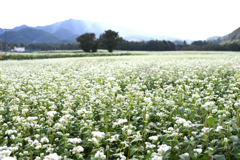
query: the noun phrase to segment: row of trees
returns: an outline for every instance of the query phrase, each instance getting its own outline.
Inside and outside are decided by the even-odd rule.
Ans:
[[[186,44],[182,45],[177,45],[176,48],[178,50],[191,50],[208,51],[240,51],[240,44],[236,43],[232,43],[224,45],[216,44],[212,44],[211,42],[201,41],[195,41],[193,42],[189,45]]]
[[[99,39],[96,39],[96,37],[94,33],[87,33],[80,35],[82,36],[77,37],[77,42],[80,42],[79,47],[83,49],[86,52],[96,52],[99,47],[102,47],[106,49],[110,52],[111,52],[115,49],[122,50],[135,50],[154,51],[165,51],[176,50],[175,46],[172,42],[168,41],[163,41],[153,40],[145,42],[144,41],[138,42],[127,41],[122,39],[118,34],[117,32],[110,30],[108,30],[104,32],[106,33],[101,34]]]
[[[119,45],[118,45],[116,49],[123,50],[128,50],[145,51],[169,51],[176,50],[174,43],[170,42],[171,41],[167,41],[151,40],[146,42],[142,41],[138,42],[130,41],[122,40],[124,41],[121,41]]]
[[[108,30],[104,32],[106,33],[101,34],[99,39],[96,39],[96,37],[94,33],[87,33],[83,34],[80,36],[76,38],[77,42],[80,42],[79,47],[83,49],[86,52],[97,52],[97,48],[98,50],[99,46],[101,46],[108,50],[110,52],[112,52],[117,46],[122,39],[123,38],[119,37],[118,32],[112,31],[113,30]]]

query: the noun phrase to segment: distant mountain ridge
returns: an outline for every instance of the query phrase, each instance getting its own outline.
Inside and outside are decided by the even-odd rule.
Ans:
[[[117,25],[108,24],[100,22],[91,21],[85,20],[78,20],[71,19],[44,26],[30,27],[26,25],[19,26],[14,28],[7,31],[7,38],[9,43],[18,43],[18,44],[22,43],[26,44],[33,43],[71,43],[76,42],[76,39],[78,36],[87,32],[95,33],[97,38],[106,30],[110,29],[118,32],[120,36],[127,40],[132,41],[140,41],[157,40],[155,39],[162,40],[170,40],[168,41],[180,40],[179,38],[171,36],[157,35],[147,33],[139,31],[125,27]],[[4,39],[4,30],[0,29],[0,39]]]
[[[44,31],[28,27],[26,28],[24,28],[18,31],[9,31],[7,34],[7,42],[10,43],[18,43],[18,44],[22,43],[26,44],[33,43],[68,43],[72,43],[73,41],[61,39],[58,37],[54,35]],[[0,39],[4,39],[6,35],[2,34],[0,35]]]

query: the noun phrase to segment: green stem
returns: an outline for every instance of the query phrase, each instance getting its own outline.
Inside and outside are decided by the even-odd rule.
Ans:
[[[131,144],[130,139],[128,139],[129,143],[128,151],[127,160],[129,159],[130,153]]]

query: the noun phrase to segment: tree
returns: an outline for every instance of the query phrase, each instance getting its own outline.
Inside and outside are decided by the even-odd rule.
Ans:
[[[22,43],[21,42],[20,47],[27,47]]]
[[[229,44],[227,48],[229,49],[227,50],[234,51],[239,51],[240,49],[240,45],[237,43],[233,43]]]
[[[100,42],[98,38],[97,40],[95,40],[93,45],[92,48],[92,52],[97,52],[97,50],[99,47]]]
[[[113,30],[108,30],[106,31],[104,32],[106,33],[101,34],[100,37],[101,44],[110,52],[112,52],[117,46],[122,39],[123,38],[119,37],[118,32],[112,31]]]
[[[20,46],[16,43],[8,43],[8,48],[13,49],[15,48],[13,47],[17,47]]]
[[[83,49],[85,53],[86,52],[90,52],[93,46],[94,46],[95,41],[96,37],[95,39],[95,34],[93,33],[86,33],[84,34],[83,34],[80,36],[76,38],[77,42],[81,42],[80,43],[79,47]]]
[[[187,44],[185,40],[183,42],[183,46],[186,46]]]

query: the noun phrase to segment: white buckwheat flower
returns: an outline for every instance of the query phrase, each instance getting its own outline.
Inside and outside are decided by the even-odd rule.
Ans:
[[[60,160],[61,158],[55,153],[51,154],[47,155],[49,156],[45,156],[44,160]]]
[[[158,140],[158,136],[153,136],[149,137],[150,140],[154,141]]]
[[[96,131],[92,131],[93,136],[98,138],[102,138],[106,135],[105,134],[104,132]]]
[[[106,157],[103,152],[99,151],[97,151],[96,155],[95,153],[95,158],[105,159]]]

